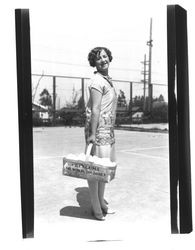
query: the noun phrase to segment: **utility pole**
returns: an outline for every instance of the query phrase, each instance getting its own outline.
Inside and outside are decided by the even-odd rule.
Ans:
[[[149,63],[148,67],[149,65],[148,84],[148,95],[149,97],[148,110],[150,113],[152,106],[152,91],[151,76],[152,59],[152,45],[153,47],[152,41],[153,43],[152,36],[152,17],[150,20],[150,34],[149,41],[147,41],[147,45],[149,46]]]
[[[148,61],[146,61],[146,53],[144,56],[144,61],[140,63],[143,63],[144,67],[144,71],[141,72],[141,74],[143,74],[144,79],[142,81],[144,85],[144,89],[143,87],[144,93],[144,99],[143,108],[143,112],[147,111],[146,110],[146,82],[147,84],[146,76],[148,73],[147,69],[146,71],[146,66],[148,65]]]

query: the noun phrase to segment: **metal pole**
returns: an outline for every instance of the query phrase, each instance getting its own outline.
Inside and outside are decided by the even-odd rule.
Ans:
[[[145,113],[146,105],[146,53],[144,56],[144,97],[143,110]]]
[[[151,90],[151,74],[152,58],[152,45],[153,47],[152,42],[153,42],[152,37],[152,17],[150,20],[150,37],[148,42],[147,43],[148,47],[149,45],[149,68],[148,83],[148,91],[149,101],[148,110],[150,113],[151,109],[152,103],[152,98],[151,94],[152,94],[150,90]]]

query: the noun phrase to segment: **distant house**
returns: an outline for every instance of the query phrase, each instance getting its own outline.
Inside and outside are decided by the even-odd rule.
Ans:
[[[44,122],[48,122],[50,119],[48,107],[41,105],[37,103],[33,102],[32,105],[32,109],[33,119],[40,119]]]
[[[142,107],[137,106],[133,106],[131,109],[132,114],[135,114],[137,112],[141,112],[143,110]]]
[[[128,110],[127,106],[117,106],[117,112],[127,112]]]
[[[143,121],[143,117],[144,113],[142,112],[135,112],[132,116],[132,122],[139,123],[141,123]]]

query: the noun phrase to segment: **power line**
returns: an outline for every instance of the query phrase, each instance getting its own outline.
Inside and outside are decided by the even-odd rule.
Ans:
[[[44,74],[44,78],[45,77],[51,78],[54,77],[54,76],[58,78],[73,79],[80,79],[80,81],[83,77],[85,80],[90,80],[90,78],[88,77],[75,76],[59,75],[48,74]],[[113,82],[129,83],[131,82],[135,84],[143,84],[142,82],[133,80],[128,80],[112,79]],[[156,82],[153,82],[152,85],[165,86],[167,86],[167,82],[166,84],[164,83],[160,83],[160,84]],[[32,73],[32,76],[38,77],[36,76],[41,76],[41,74],[36,73]],[[62,84],[64,83],[59,83]]]
[[[89,67],[88,65],[84,64],[69,63],[67,62],[53,61],[41,59],[32,59],[35,61],[43,62],[53,64],[51,63],[66,65],[72,66],[85,67]],[[140,69],[125,68],[111,67],[112,70],[130,71],[140,72]],[[164,73],[160,72],[152,71],[152,74],[156,74],[165,75]]]
[[[41,59],[32,59],[35,61],[50,63],[60,64],[72,66],[87,67],[88,67],[90,66],[85,64],[69,63],[67,62],[53,61]],[[123,68],[113,67],[110,69],[114,70],[129,71],[134,71],[138,72],[141,71],[137,69]]]

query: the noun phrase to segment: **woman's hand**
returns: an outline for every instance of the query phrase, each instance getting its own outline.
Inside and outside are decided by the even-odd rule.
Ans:
[[[92,136],[89,136],[87,140],[87,144],[93,143],[94,145],[95,141],[95,135],[90,135]]]

